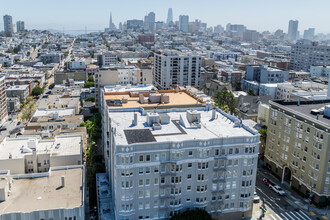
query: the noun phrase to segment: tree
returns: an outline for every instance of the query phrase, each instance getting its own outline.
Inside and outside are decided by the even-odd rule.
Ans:
[[[55,86],[55,84],[53,83],[49,85],[49,88],[50,90],[54,88]]]
[[[194,210],[188,210],[176,215],[172,216],[171,219],[172,220],[212,220],[212,218],[210,214],[208,214],[208,212],[204,210],[198,209]]]
[[[95,102],[95,97],[86,97],[88,98],[84,99],[84,102],[89,102],[87,101],[94,102]]]
[[[255,96],[254,90],[253,89],[249,89],[248,94],[248,95]]]
[[[84,88],[89,88],[94,87],[94,82],[87,82],[84,84]]]
[[[267,129],[260,129],[259,132],[262,138],[266,140],[267,136]]]
[[[218,107],[223,110],[227,112],[235,113],[236,111],[236,101],[234,98],[234,96],[231,91],[225,90],[220,90],[222,91],[218,91],[214,98],[215,98],[215,102]]]
[[[94,82],[94,77],[92,76],[88,76],[88,82]]]
[[[42,94],[43,90],[43,89],[38,86],[34,88],[33,87],[32,94],[34,96],[38,96]]]

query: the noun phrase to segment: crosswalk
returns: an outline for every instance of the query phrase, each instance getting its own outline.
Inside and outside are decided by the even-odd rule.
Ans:
[[[278,213],[272,212],[274,213],[267,214],[269,218],[266,219],[279,220],[312,220],[307,214],[300,210],[298,211],[290,211]]]

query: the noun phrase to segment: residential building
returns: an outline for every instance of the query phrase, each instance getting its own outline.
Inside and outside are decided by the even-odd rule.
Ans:
[[[189,16],[187,15],[180,15],[179,18],[179,30],[185,33],[188,33],[189,31]]]
[[[301,70],[309,72],[312,65],[313,66],[319,66],[330,65],[330,46],[326,45],[321,45],[317,42],[313,42],[306,40],[303,40],[299,41],[295,44],[291,46],[290,68],[297,71]]]
[[[243,77],[243,71],[239,70],[235,70],[231,69],[227,68],[229,69],[222,70],[221,73],[222,76],[226,78],[223,80],[230,82],[232,86],[235,90],[240,90],[241,86],[241,81]]]
[[[310,40],[312,41],[314,39],[315,33],[315,28],[310,28],[306,30],[305,29],[303,39]]]
[[[19,97],[10,97],[12,98],[7,98],[7,109],[8,113],[14,113],[19,111],[20,109],[20,101]]]
[[[226,25],[226,30],[227,32],[231,32],[233,37],[238,37],[236,38],[242,39],[243,37],[244,31],[245,33],[246,27],[244,25],[236,24],[230,24],[230,23]]]
[[[246,66],[246,70],[245,79],[249,81],[255,81],[259,83],[278,83],[287,81],[289,76],[289,72],[285,70],[281,70],[276,68],[270,67],[263,65],[248,65],[250,66]]]
[[[1,194],[0,199],[0,219],[53,219],[51,220],[75,219],[84,220],[85,218],[86,185],[85,166],[79,164],[79,166],[53,167],[49,171],[40,173],[35,175],[27,174],[12,175],[10,171],[6,170],[0,171],[0,190]]]
[[[52,167],[75,165],[82,165],[83,135],[78,133],[76,134],[56,136],[50,139],[41,139],[41,137],[22,136],[14,138],[6,137],[0,144],[0,166],[2,170],[9,170],[11,174],[37,173],[46,172]]]
[[[319,205],[325,205],[329,194],[330,174],[329,157],[330,137],[329,133],[330,127],[330,99],[327,100],[315,101],[284,102],[282,101],[270,101],[269,123],[268,127],[266,148],[265,155],[265,165],[283,182],[287,182],[291,187],[307,197],[312,193],[315,195],[315,203]]]
[[[66,84],[72,81],[81,81],[86,82],[88,78],[87,73],[88,72],[84,69],[82,70],[74,70],[60,71],[55,73],[54,76],[54,83],[57,85]]]
[[[117,64],[117,55],[113,53],[107,52],[105,53],[99,54],[97,55],[98,63],[99,66],[108,66]]]
[[[287,102],[293,101],[297,101],[298,97],[296,95],[297,93],[301,95],[305,93],[309,95],[318,95],[322,93],[326,94],[328,89],[328,86],[323,84],[310,81],[304,81],[306,82],[297,81],[299,82],[289,83],[279,83],[277,86],[275,99],[279,100],[283,100]]]
[[[115,219],[141,219],[162,218],[167,219],[171,216],[187,209],[198,208],[204,209],[214,216],[232,219],[238,219],[244,217],[251,217],[253,196],[257,169],[257,163],[259,144],[259,135],[257,131],[241,123],[237,118],[218,109],[212,109],[211,105],[198,107],[202,102],[190,95],[186,90],[180,91],[171,90],[167,92],[163,91],[158,94],[151,94],[147,98],[143,93],[136,97],[134,102],[127,100],[133,98],[128,95],[120,94],[113,95],[104,93],[103,105],[104,135],[103,139],[107,174],[110,185],[112,206],[114,210]]]
[[[74,113],[75,114],[79,114],[80,110],[80,97],[74,97],[74,98],[67,95],[48,95],[47,98],[43,98],[38,100],[37,105],[37,109],[45,110],[56,109],[73,109]]]
[[[216,79],[211,79],[210,81],[206,82],[203,88],[201,88],[202,90],[206,95],[214,97],[219,91],[224,90],[232,91],[232,86],[230,82],[223,82],[222,80]]]
[[[147,26],[149,27],[146,29],[152,31],[155,30],[155,14],[154,12],[150,12],[148,15],[148,21],[147,19],[148,23]]]
[[[259,33],[255,30],[245,30],[243,34],[243,41],[250,42],[257,42],[259,39]]]
[[[82,69],[86,69],[86,65],[84,61],[69,61],[67,64],[67,69],[72,70]]]
[[[311,66],[310,69],[310,73],[311,77],[324,77],[328,78],[330,75],[330,65],[326,66]]]
[[[299,37],[298,32],[298,20],[291,20],[289,21],[288,32],[288,36],[290,41],[294,41],[298,40]]]
[[[6,120],[8,116],[7,107],[7,99],[6,92],[5,81],[5,77],[0,77],[0,126],[3,125]]]
[[[248,95],[246,96],[240,95],[237,100],[237,114],[239,118],[244,119],[249,119],[253,121],[258,122],[258,114],[259,106],[262,104],[268,105],[269,100],[273,99],[269,96],[254,96]]]
[[[172,50],[165,51],[157,52],[154,55],[154,83],[157,88],[162,89],[170,89],[174,85],[186,85],[193,86],[199,88],[200,82],[201,60],[201,56],[186,53],[182,53],[178,51]]]
[[[23,104],[28,96],[30,95],[29,85],[13,85],[15,86],[11,86],[6,89],[6,94],[8,98],[11,98],[18,97],[20,101],[20,104]]]
[[[61,63],[64,57],[65,56],[61,53],[51,53],[47,54],[43,54],[40,56],[40,60],[43,64],[56,63]]]
[[[6,37],[12,37],[13,33],[14,33],[13,26],[12,16],[8,15],[4,15],[3,17],[4,25],[4,32]]]
[[[25,31],[25,22],[23,21],[17,21],[16,24],[17,32],[21,32]]]

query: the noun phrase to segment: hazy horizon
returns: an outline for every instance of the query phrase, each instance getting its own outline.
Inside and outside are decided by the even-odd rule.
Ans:
[[[2,16],[9,13],[13,18],[13,22],[20,20],[25,21],[27,29],[52,29],[62,31],[76,30],[99,31],[109,26],[109,16],[112,11],[113,23],[118,27],[119,22],[123,22],[129,19],[143,19],[147,13],[152,11],[156,13],[156,21],[166,21],[168,8],[173,8],[173,14],[174,20],[178,20],[179,15],[189,15],[190,22],[196,19],[202,20],[210,26],[214,26],[219,24],[225,27],[227,23],[238,24],[244,24],[249,29],[260,31],[269,31],[273,32],[280,28],[287,33],[289,20],[299,20],[299,30],[301,35],[305,29],[311,28],[315,28],[317,33],[330,33],[330,28],[327,21],[330,21],[330,15],[327,9],[330,8],[330,1],[322,0],[313,1],[301,0],[292,0],[288,1],[280,0],[270,3],[260,0],[249,0],[249,2],[242,0],[237,0],[234,2],[228,2],[221,0],[211,0],[202,2],[195,0],[182,0],[178,1],[170,0],[165,1],[155,0],[143,0],[137,1],[129,0],[124,2],[100,0],[92,2],[84,0],[76,0],[66,1],[60,0],[51,2],[38,0],[29,1],[11,0],[2,3],[0,11],[1,18],[0,23],[0,29],[3,30],[3,21]]]

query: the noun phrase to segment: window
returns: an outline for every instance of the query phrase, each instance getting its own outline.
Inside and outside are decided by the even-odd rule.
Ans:
[[[192,156],[193,154],[193,152],[191,151],[189,151],[188,156]]]
[[[190,191],[191,190],[191,186],[187,186],[187,191]]]
[[[192,163],[188,163],[188,168],[191,168],[192,167]]]
[[[157,185],[159,183],[159,179],[157,178],[154,179],[154,184]]]
[[[146,161],[150,161],[150,155],[146,155]]]
[[[139,174],[143,174],[143,168],[139,168]]]
[[[141,178],[139,181],[139,186],[143,186],[143,180]]]
[[[139,161],[142,162],[144,161],[143,156],[144,155],[140,155],[139,157]]]
[[[192,177],[191,173],[190,175],[189,173],[187,176],[187,179],[191,179]]]
[[[155,161],[159,161],[159,154],[155,154]]]

